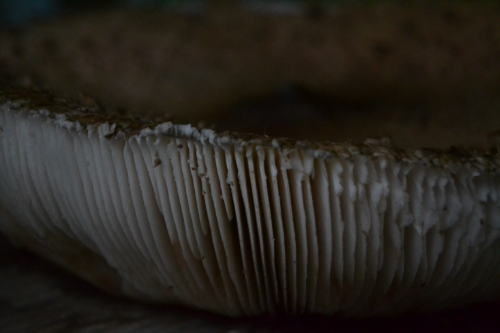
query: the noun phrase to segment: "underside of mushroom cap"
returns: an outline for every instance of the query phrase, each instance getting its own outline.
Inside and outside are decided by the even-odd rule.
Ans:
[[[17,89],[15,93],[3,90],[0,106],[0,210],[3,216],[0,229],[17,241],[62,264],[103,288],[145,300],[187,305],[229,315],[251,315],[280,312],[361,315],[398,312],[413,308],[434,308],[450,304],[497,298],[500,293],[498,255],[500,248],[500,180],[499,155],[493,150],[434,151],[399,149],[373,142],[362,145],[325,143],[317,144],[255,136],[241,136],[169,123],[150,123],[106,118],[99,111],[54,99],[41,92]],[[77,265],[70,259],[90,258]]]

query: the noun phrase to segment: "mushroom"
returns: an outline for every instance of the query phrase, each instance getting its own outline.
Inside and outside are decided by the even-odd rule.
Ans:
[[[369,140],[357,144],[309,140],[283,139],[272,136],[217,131],[193,125],[154,119],[150,116],[112,113],[93,106],[65,100],[36,89],[18,88],[0,90],[0,229],[14,241],[58,263],[105,290],[146,301],[185,305],[231,316],[254,315],[284,312],[359,315],[395,313],[410,309],[431,308],[499,298],[500,294],[500,154],[493,148],[428,149],[394,146],[383,140]],[[478,126],[493,126],[486,119]]]
[[[498,255],[500,247],[500,196],[499,155],[475,151],[454,152],[450,151],[399,150],[372,142],[360,145],[295,142],[264,137],[243,137],[167,122],[134,128],[124,119],[111,122],[103,114],[54,101],[45,105],[35,103],[46,98],[42,93],[30,92],[22,97],[4,92],[1,97],[0,120],[2,131],[0,138],[0,194],[3,219],[1,229],[18,241],[64,264],[98,284],[110,285],[119,292],[147,300],[182,304],[229,315],[251,315],[281,311],[293,313],[336,313],[359,314],[400,311],[416,304],[434,306],[460,301],[498,296]],[[75,243],[87,257],[74,264]],[[103,260],[86,260],[97,256]]]

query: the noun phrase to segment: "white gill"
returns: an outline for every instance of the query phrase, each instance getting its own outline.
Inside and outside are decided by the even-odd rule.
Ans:
[[[166,124],[130,137],[107,138],[116,128],[107,124],[83,127],[60,116],[50,118],[46,112],[34,112],[6,103],[0,109],[0,210],[6,214],[0,221],[0,229],[9,234],[13,223],[50,244],[53,233],[62,234],[98,254],[118,273],[133,296],[151,300],[183,304],[230,315],[250,315],[283,311],[291,313],[341,313],[352,315],[398,312],[410,308],[442,306],[451,303],[500,297],[500,173],[479,170],[469,165],[436,166],[384,156],[356,154],[349,156],[334,155],[297,148],[283,148],[278,145],[237,144],[210,131],[201,132],[191,127]]]

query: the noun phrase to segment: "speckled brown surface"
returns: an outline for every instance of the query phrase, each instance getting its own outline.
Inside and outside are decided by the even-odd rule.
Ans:
[[[317,156],[323,156],[336,155],[345,158],[350,158],[358,155],[375,156],[384,156],[390,159],[400,160],[410,163],[435,166],[439,168],[453,168],[460,165],[469,167],[473,169],[496,173],[500,167],[500,153],[495,145],[479,147],[449,147],[445,149],[435,148],[412,148],[401,146],[398,142],[392,143],[383,139],[379,140],[365,137],[363,142],[352,142],[353,140],[342,142],[336,142],[332,140],[319,141],[309,138],[305,140],[231,131],[215,131],[188,125],[189,129],[186,133],[183,125],[161,120],[152,120],[148,117],[137,117],[133,114],[118,114],[96,107],[87,107],[74,101],[58,98],[46,91],[30,88],[17,87],[0,90],[0,106],[8,105],[9,109],[31,116],[41,117],[53,122],[55,126],[70,126],[71,130],[76,132],[103,124],[115,126],[113,131],[105,137],[109,139],[117,138],[121,140],[135,136],[158,136],[181,137],[202,142],[208,141],[216,145],[245,146],[243,145],[273,146],[294,150],[298,149]],[[63,116],[63,123],[57,118],[58,116]],[[492,119],[484,119],[486,125]],[[291,129],[293,124],[288,124]]]

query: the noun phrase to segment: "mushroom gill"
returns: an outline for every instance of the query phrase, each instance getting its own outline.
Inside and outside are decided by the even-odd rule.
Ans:
[[[10,76],[18,76],[27,65],[33,66],[28,73],[61,96],[86,87],[110,98],[104,103],[108,110],[60,98],[34,88],[1,88],[0,96],[0,229],[16,242],[59,263],[107,291],[123,294],[143,300],[185,305],[233,316],[284,312],[359,315],[395,313],[411,309],[432,308],[500,297],[500,154],[476,129],[494,129],[493,108],[479,110],[483,116],[470,123],[470,116],[442,108],[443,122],[430,133],[446,132],[433,149],[415,148],[421,143],[433,140],[424,134],[400,146],[399,141],[419,135],[419,127],[406,122],[413,132],[397,129],[392,145],[381,139],[352,143],[281,138],[258,134],[217,131],[180,122],[205,118],[223,124],[234,124],[230,110],[218,118],[213,108],[224,108],[217,89],[239,90],[238,99],[272,89],[281,84],[265,72],[276,64],[279,77],[329,95],[340,68],[322,71],[325,62],[309,70],[293,69],[289,75],[282,61],[295,64],[322,57],[308,51],[283,60],[283,50],[308,42],[313,31],[328,45],[330,35],[302,17],[294,17],[285,29],[264,14],[262,25],[278,36],[281,31],[303,31],[292,44],[263,50],[271,56],[260,65],[258,78],[270,78],[265,89],[252,81],[241,82],[240,69],[245,67],[244,78],[248,80],[255,61],[242,57],[244,66],[216,62],[217,56],[191,72],[186,71],[198,57],[165,74],[174,77],[160,82],[184,82],[192,90],[186,91],[168,85],[157,88],[180,98],[164,101],[167,112],[171,101],[175,122],[137,111],[126,113],[108,111],[119,105],[120,85],[133,84],[102,74],[107,87],[97,87],[101,63],[112,59],[72,53],[72,48],[56,51],[62,66],[46,72],[42,65],[3,54]],[[26,49],[52,36],[51,53],[65,38],[88,28],[85,20],[94,18],[80,18],[62,30],[57,22],[21,35],[5,35],[2,42],[15,44],[28,52],[46,52]],[[208,83],[206,97],[192,77],[221,73],[230,68],[215,88]],[[200,40],[182,49],[175,34],[167,35],[164,46],[172,42],[181,55],[207,46]],[[358,116],[345,123],[357,140],[366,134],[359,125]],[[468,131],[464,137],[446,131],[445,120],[459,119],[457,127]],[[207,30],[221,32],[227,22],[204,20]],[[137,46],[150,46],[163,39],[152,37],[137,38]],[[103,24],[131,23],[117,13],[114,20],[95,19]],[[236,45],[218,35],[215,39],[222,51]],[[201,94],[193,103],[181,104],[180,99],[194,92]],[[442,145],[465,144],[469,135],[472,147],[441,149]],[[148,79],[153,70],[134,68],[149,86]],[[483,94],[491,89],[495,76],[484,78]],[[246,19],[240,27],[244,33],[254,33]],[[97,81],[94,87],[85,86],[85,74]],[[393,82],[406,74],[397,72],[386,80]],[[192,34],[182,18],[176,24]],[[138,103],[130,109],[149,109],[132,97]],[[65,75],[76,75],[74,87]],[[298,129],[306,121],[299,117],[295,125]],[[145,29],[139,22],[135,34]],[[286,113],[276,121],[286,123]],[[118,46],[107,51],[120,53]],[[95,45],[96,55],[104,51]],[[455,82],[444,87],[455,89]],[[215,103],[204,109],[203,103]]]

